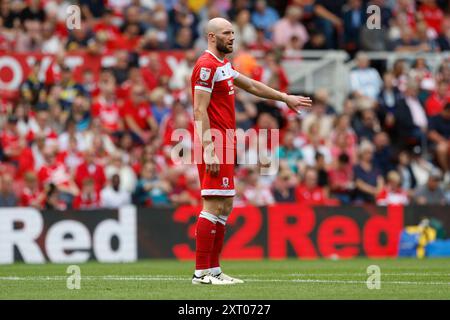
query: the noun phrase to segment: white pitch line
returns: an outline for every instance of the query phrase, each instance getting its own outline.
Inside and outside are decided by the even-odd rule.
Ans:
[[[189,281],[191,278],[175,277],[162,275],[150,276],[121,276],[110,275],[106,276],[82,276],[80,281],[149,281]],[[254,282],[258,283],[271,282],[304,283],[343,284],[366,284],[366,281],[356,280],[343,280],[321,279],[247,279],[246,282]],[[65,276],[49,276],[23,277],[11,276],[9,277],[0,277],[0,281],[62,281],[67,279]],[[409,281],[385,281],[381,280],[382,284],[414,285],[450,285],[450,282],[441,282],[437,281],[431,282]]]

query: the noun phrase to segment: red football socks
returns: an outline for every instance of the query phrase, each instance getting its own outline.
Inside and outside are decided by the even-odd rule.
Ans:
[[[223,224],[220,221],[216,223],[216,235],[214,241],[214,245],[211,253],[210,264],[210,268],[220,267],[219,258],[220,254],[222,250],[224,239],[225,229],[225,225]]]
[[[216,227],[217,217],[209,213],[202,211],[197,221],[196,230],[196,270],[205,270],[210,268],[210,264],[211,256],[215,242],[216,234],[217,230]]]

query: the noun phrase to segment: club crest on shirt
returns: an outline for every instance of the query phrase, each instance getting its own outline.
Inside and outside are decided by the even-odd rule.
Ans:
[[[210,68],[206,68],[202,67],[200,70],[200,79],[204,81],[208,80],[210,78],[211,70]]]

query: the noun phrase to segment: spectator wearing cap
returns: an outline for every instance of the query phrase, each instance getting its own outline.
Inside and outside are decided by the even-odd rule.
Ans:
[[[430,174],[428,180],[426,184],[418,188],[415,193],[415,202],[420,205],[446,205],[446,200],[444,191],[439,185],[442,179],[442,173],[438,170],[433,170]]]
[[[274,26],[274,30],[272,39],[277,46],[285,47],[293,36],[297,36],[301,43],[302,43],[302,47],[308,42],[309,38],[308,32],[303,24],[299,22],[302,16],[302,9],[299,7],[291,5],[286,8],[286,13],[284,17],[277,22]]]
[[[131,193],[125,190],[121,186],[121,180],[119,174],[113,174],[110,179],[108,184],[105,188],[101,190],[100,195],[100,207],[104,208],[113,209],[117,209],[125,205],[131,204]]]
[[[378,168],[374,167],[373,162],[374,146],[369,142],[364,141],[360,146],[359,151],[359,163],[354,167],[353,171],[355,182],[355,201],[360,202],[375,203],[375,198],[384,186],[383,178]]]
[[[441,113],[435,116],[430,119],[430,124],[428,133],[428,137],[432,144],[432,150],[434,150],[437,162],[444,172],[446,182],[449,182],[450,171],[450,103],[447,103],[445,107],[441,112]]]

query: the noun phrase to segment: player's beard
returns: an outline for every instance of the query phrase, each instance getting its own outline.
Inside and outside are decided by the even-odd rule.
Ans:
[[[229,54],[229,53],[233,52],[233,48],[229,49],[225,43],[225,42],[218,38],[217,39],[216,47],[218,51],[225,54]]]

